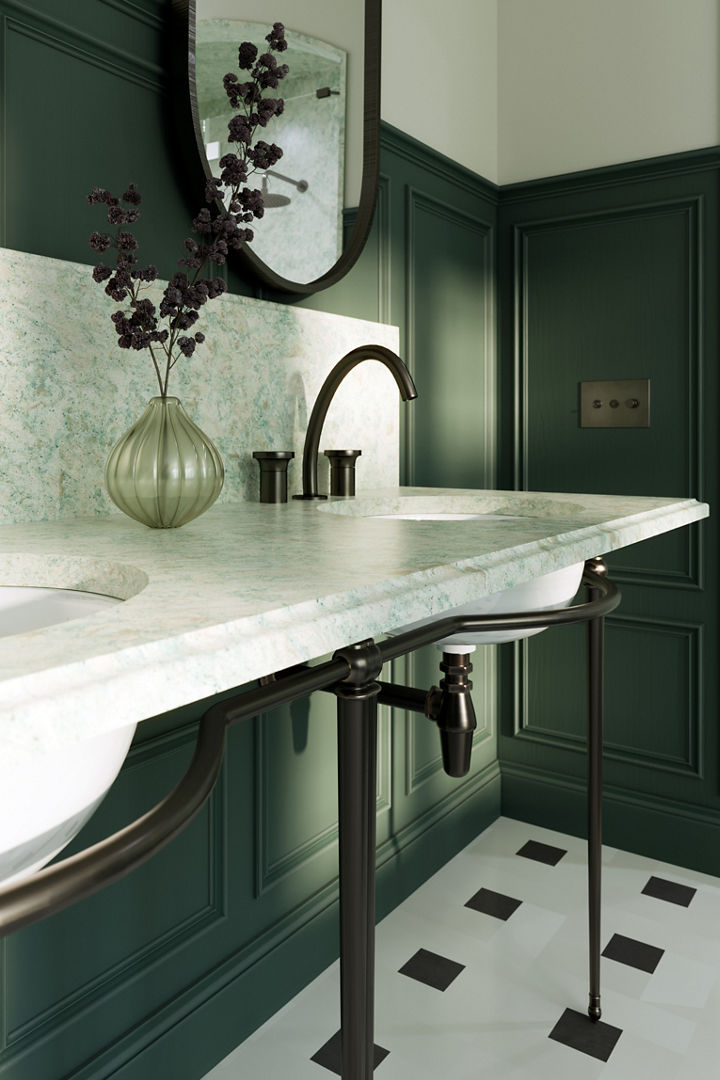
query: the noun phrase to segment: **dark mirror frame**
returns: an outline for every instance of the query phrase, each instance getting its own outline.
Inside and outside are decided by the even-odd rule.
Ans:
[[[381,31],[381,0],[365,0],[363,111],[363,160],[360,199],[351,233],[337,262],[325,273],[309,283],[294,282],[279,275],[260,259],[248,244],[230,256],[238,262],[240,270],[256,283],[274,291],[299,296],[314,294],[337,283],[353,266],[364,248],[371,226],[377,198],[379,175]],[[186,188],[194,203],[204,190],[206,180],[211,174],[205,155],[200,127],[195,78],[196,46],[196,0],[172,0],[172,29],[170,40],[174,106]]]

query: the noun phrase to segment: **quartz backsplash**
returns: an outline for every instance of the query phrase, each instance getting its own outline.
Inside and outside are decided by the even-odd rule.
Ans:
[[[0,248],[0,376],[2,419],[0,426],[0,522],[21,522],[118,513],[103,488],[104,463],[113,444],[138,417],[158,390],[149,353],[118,349],[110,315],[116,306],[91,279],[91,266]],[[302,449],[309,414],[320,386],[333,365],[349,350],[363,344],[381,344],[398,351],[399,332],[396,327],[227,294],[204,306],[197,326],[207,337],[192,358],[181,358],[171,375],[169,392],[179,397],[190,416],[217,445],[226,467],[225,484],[218,503],[258,499],[259,469],[251,454],[256,450],[295,450],[288,473],[290,495],[300,490]],[[361,363],[345,378],[329,410],[319,449],[362,449],[357,468],[357,490],[399,483],[399,398],[394,379],[381,363]],[[320,490],[326,490],[327,461],[320,455]],[[158,282],[149,296],[159,296],[164,283]]]

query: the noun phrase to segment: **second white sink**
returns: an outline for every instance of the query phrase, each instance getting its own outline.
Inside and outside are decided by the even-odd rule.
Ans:
[[[327,513],[361,518],[416,522],[438,529],[438,535],[456,527],[483,529],[485,524],[497,529],[499,523],[535,519],[562,521],[582,511],[583,507],[575,503],[527,492],[487,492],[481,494],[408,496],[350,499],[328,503],[318,508]],[[389,628],[387,632],[396,634],[428,624],[443,616],[518,613],[557,609],[568,606],[578,592],[584,564],[579,562],[501,591],[483,597],[402,626]],[[522,639],[541,632],[545,627],[528,630],[502,630],[459,634],[437,641],[437,647],[447,652],[462,652],[479,644],[497,644]]]

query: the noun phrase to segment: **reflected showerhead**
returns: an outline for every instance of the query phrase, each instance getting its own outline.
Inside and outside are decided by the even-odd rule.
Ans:
[[[267,176],[263,174],[261,185],[261,193],[265,209],[270,209],[288,205],[292,201],[289,197],[284,195],[268,192],[267,180]]]

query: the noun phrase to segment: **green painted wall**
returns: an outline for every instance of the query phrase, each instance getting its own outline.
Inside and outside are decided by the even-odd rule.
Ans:
[[[716,502],[718,152],[706,152],[499,190],[387,126],[383,132],[381,188],[373,232],[360,262],[344,281],[304,305],[400,325],[401,347],[420,388],[419,400],[403,410],[404,482],[696,496]],[[232,730],[222,780],[198,820],[155,859],[101,894],[0,944],[0,1080],[196,1080],[333,958],[337,952],[334,702],[317,696]],[[145,195],[144,253],[171,274],[195,207],[184,193],[181,161],[168,121],[172,95],[166,66],[166,4],[161,0],[0,0],[3,126],[0,143],[0,244],[63,258],[89,262],[85,236],[95,225],[83,197],[92,186],[137,183]],[[715,524],[711,521],[620,553],[610,564],[624,591],[624,605],[608,623],[607,841],[719,873],[720,779],[717,727]],[[382,712],[378,797],[378,909],[382,915],[494,818],[501,803],[494,714],[500,712],[503,812],[578,833],[584,832],[583,633],[565,627],[520,646],[502,647],[499,686],[491,647],[476,653],[474,696],[480,722],[471,776],[460,785],[442,775],[435,732],[424,720]],[[197,719],[207,702],[146,722],[109,798],[77,842],[82,846],[146,810],[168,790],[188,760]],[[651,377],[654,417],[649,431],[581,431],[577,419],[579,379]],[[389,677],[424,687],[438,677],[432,648],[399,662]],[[253,295],[255,288],[232,271],[230,287]]]
[[[337,956],[337,880],[335,708],[332,696],[320,694],[231,730],[222,779],[199,818],[167,848],[128,877],[76,907],[0,942],[0,1080],[196,1080]],[[184,193],[182,167],[168,121],[172,104],[165,54],[167,5],[160,0],[0,1],[3,127],[0,140],[0,245],[55,257],[91,262],[86,236],[97,224],[84,196],[96,184],[116,189],[134,180],[144,195],[142,254],[170,275],[196,208]],[[489,185],[389,128],[383,134],[381,191],[373,233],[359,264],[342,283],[305,303],[316,308],[400,325],[402,346],[420,389],[419,401],[404,409],[405,478],[418,483],[492,485],[495,479],[494,430],[495,359],[494,276],[496,193]],[[497,816],[501,799],[496,749],[494,652],[487,649],[476,665],[474,694],[479,723],[471,775],[462,784],[443,776],[435,730],[425,719],[381,712],[378,782],[378,912],[382,916]],[[208,701],[144,723],[112,793],[74,845],[80,849],[144,812],[169,790],[188,762],[197,721]],[[436,650],[426,650],[396,665],[385,677],[426,687],[438,679]],[[255,288],[231,270],[230,288],[253,295]]]
[[[719,151],[715,149],[504,188],[501,195],[500,232],[503,401],[501,483],[534,489],[697,497],[717,507],[718,199]],[[608,560],[611,571],[623,590],[623,603],[607,624],[607,684],[605,837],[610,844],[720,874],[720,768],[717,717],[717,523],[711,519],[623,551]],[[583,631],[564,629],[503,652],[501,757],[504,813],[581,834],[584,830],[584,774]],[[578,412],[580,380],[651,378],[651,428],[647,430],[580,429]]]

